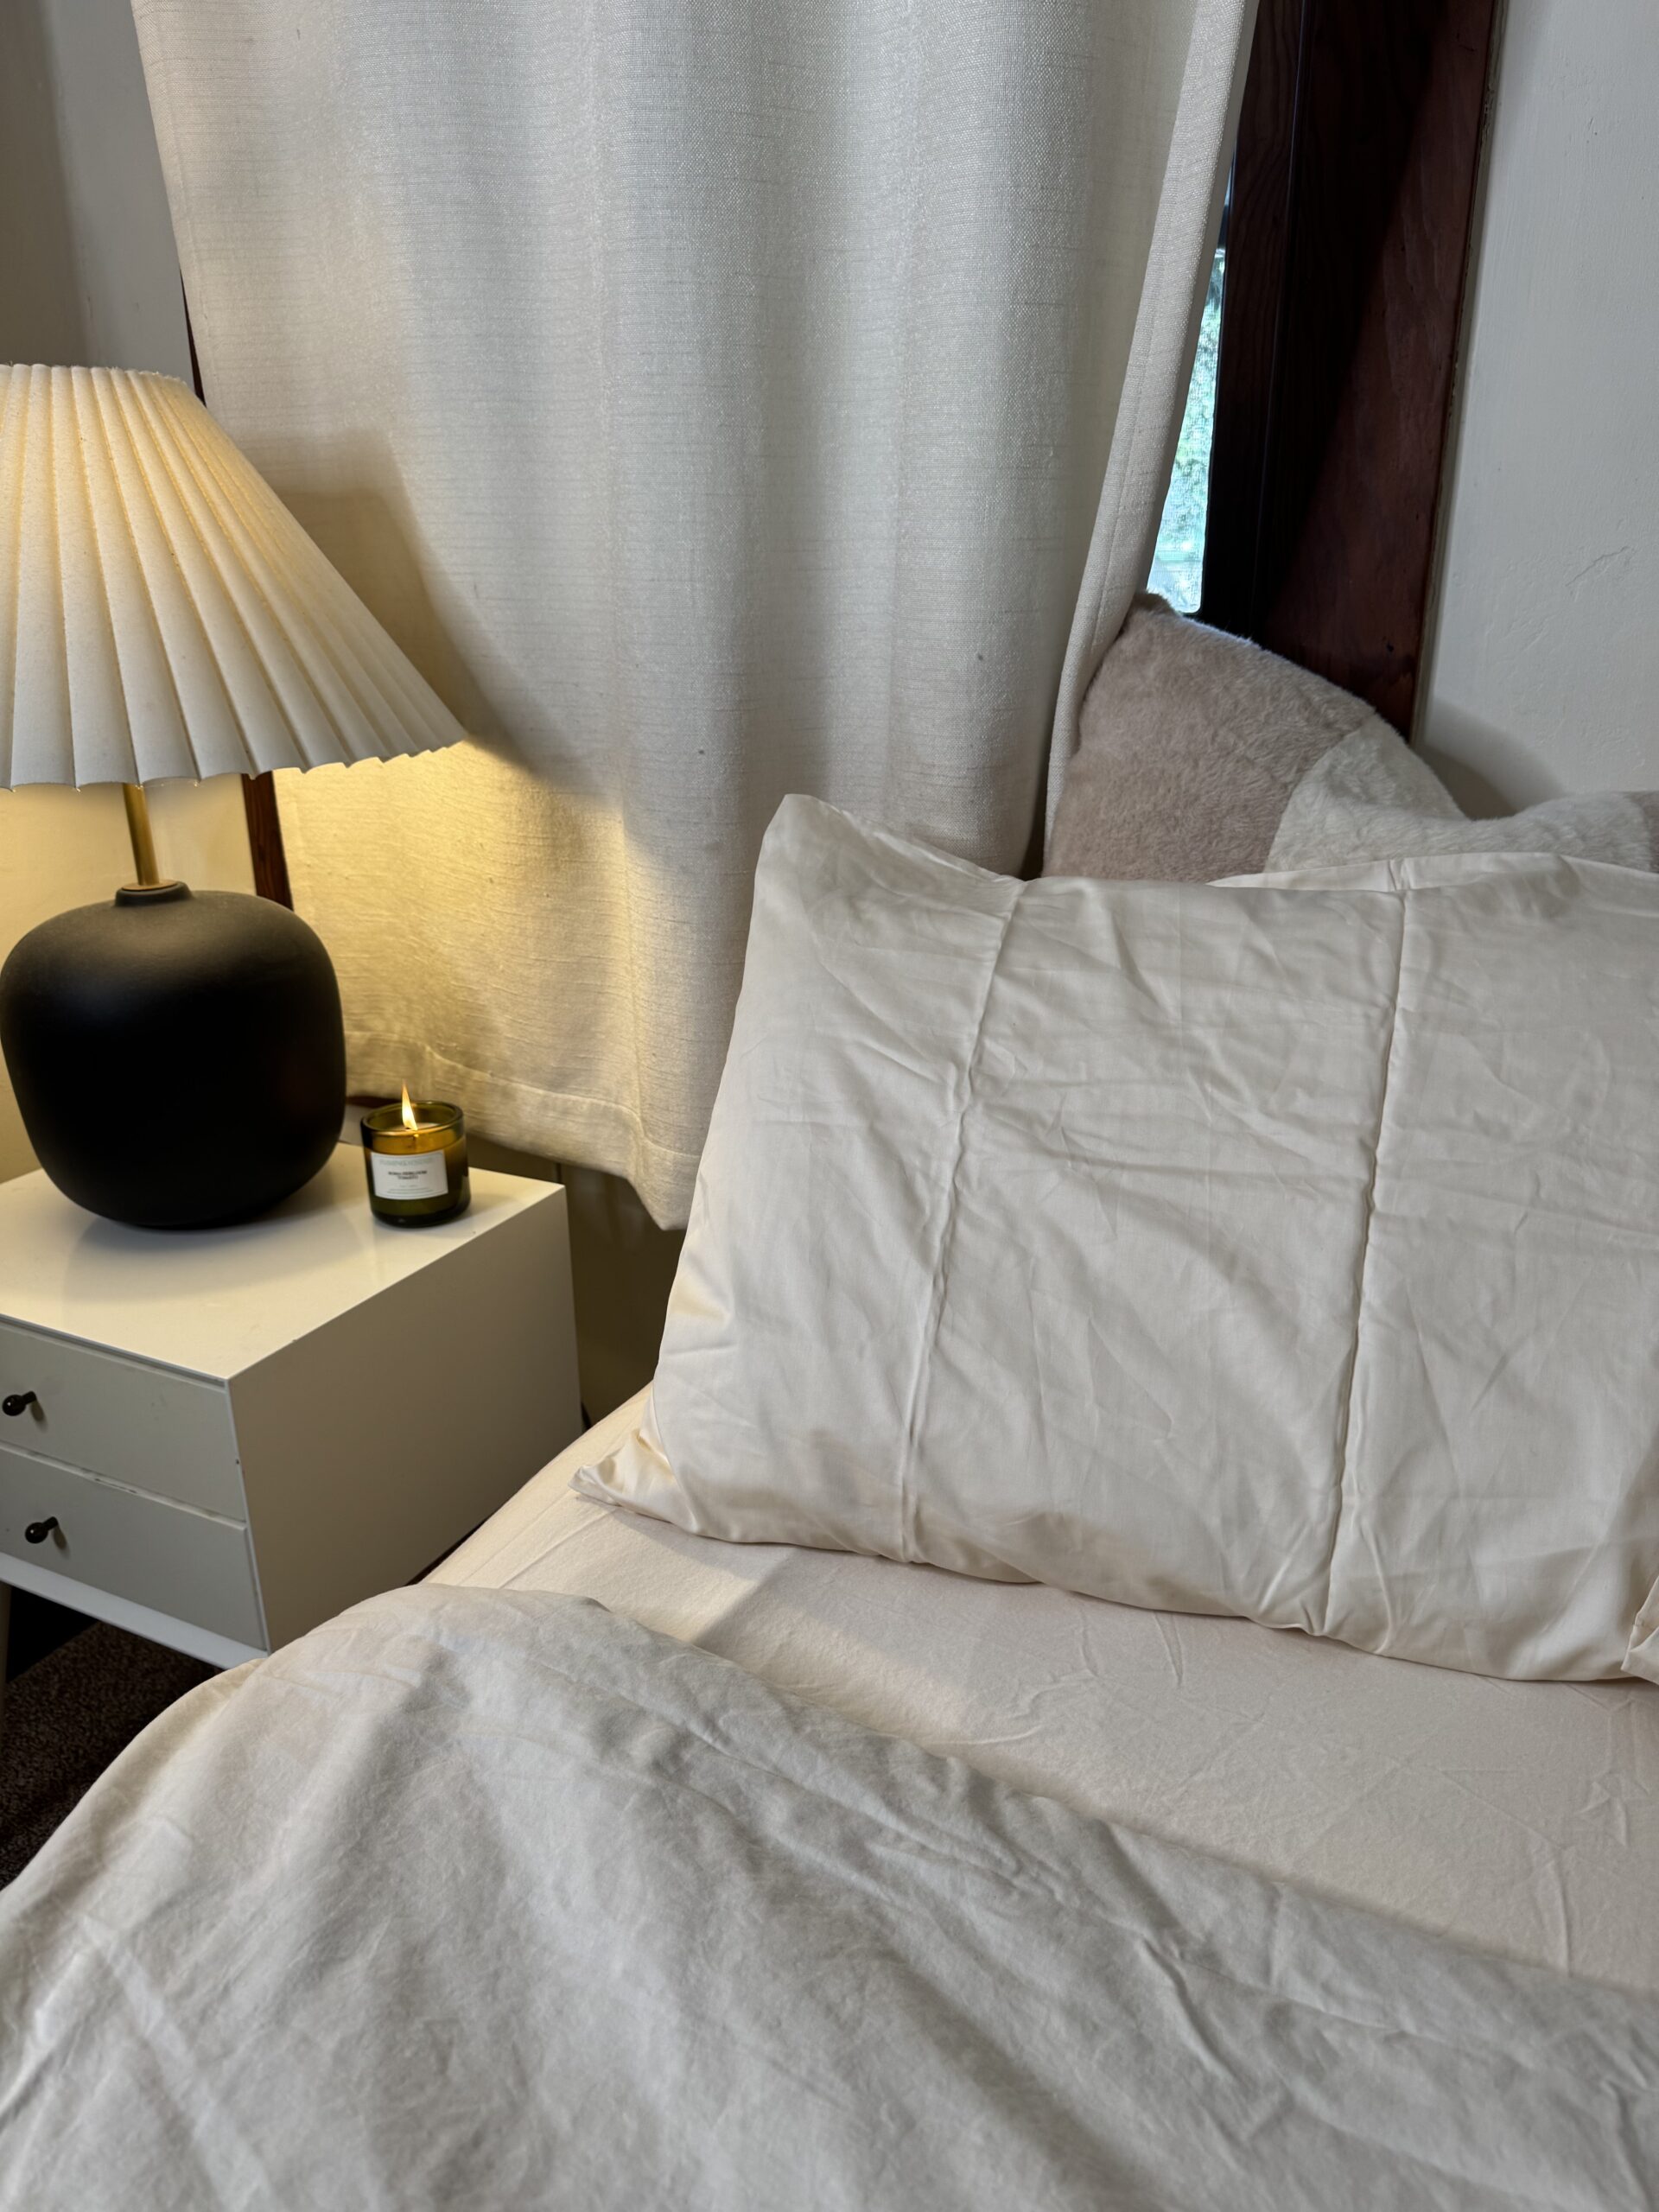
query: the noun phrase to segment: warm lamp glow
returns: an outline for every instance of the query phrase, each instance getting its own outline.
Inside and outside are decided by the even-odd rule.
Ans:
[[[0,785],[122,784],[137,876],[108,905],[52,914],[17,942],[0,968],[0,1043],[25,1127],[44,1171],[67,1196],[98,1215],[139,1227],[178,1230],[242,1219],[277,1203],[314,1177],[338,1143],[347,1072],[338,982],[321,938],[274,900],[162,880],[142,786],[147,782],[391,759],[458,742],[462,728],[196,397],[175,379],[121,370],[0,364]],[[429,1151],[435,1101],[417,1122],[386,1112],[405,1156]],[[421,1201],[444,1216],[464,1204],[445,1179]],[[200,1130],[234,1126],[237,1142],[205,1147]],[[118,1141],[108,1128],[108,1100],[121,1102]]]

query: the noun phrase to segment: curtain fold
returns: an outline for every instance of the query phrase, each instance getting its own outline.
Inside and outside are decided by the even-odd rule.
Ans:
[[[134,0],[209,405],[474,734],[451,753],[285,779],[281,802],[297,904],[323,932],[340,970],[356,1084],[454,1096],[493,1136],[627,1176],[660,1222],[683,1221],[735,1001],[758,841],[781,797],[804,791],[997,869],[1020,868],[1041,816],[1051,746],[1063,765],[1082,688],[1147,570],[1182,402],[1254,0],[706,0],[672,8],[584,0]]]

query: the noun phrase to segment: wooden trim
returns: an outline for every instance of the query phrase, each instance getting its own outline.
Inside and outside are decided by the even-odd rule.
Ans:
[[[1241,111],[1225,224],[1227,262],[1224,290],[1199,620],[1240,634],[1252,636],[1259,616],[1255,596],[1262,517],[1284,304],[1284,276],[1296,121],[1295,101],[1310,12],[1304,0],[1261,0]]]
[[[293,909],[293,901],[273,779],[270,773],[242,777],[244,802],[256,893]],[[206,404],[198,355],[187,295],[183,305],[192,378],[195,395]]]
[[[273,777],[267,773],[242,777],[245,810],[253,866],[254,888],[257,894],[292,908],[293,904]]]
[[[1256,640],[1357,693],[1402,733],[1410,730],[1427,617],[1440,491],[1498,0],[1393,0],[1387,9],[1354,8],[1338,0],[1262,0],[1234,164],[1201,618]]]

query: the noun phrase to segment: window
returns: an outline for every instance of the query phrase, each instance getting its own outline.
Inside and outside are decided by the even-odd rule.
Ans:
[[[1181,613],[1196,613],[1201,601],[1226,247],[1226,219],[1224,213],[1221,240],[1211,267],[1195,359],[1172,474],[1161,518],[1148,586]]]

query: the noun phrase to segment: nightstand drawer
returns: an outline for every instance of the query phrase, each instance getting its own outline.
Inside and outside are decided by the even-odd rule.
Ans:
[[[0,1448],[0,1582],[5,1580],[5,1560],[16,1559],[251,1645],[264,1646],[264,1632],[245,1527],[121,1489],[23,1452]],[[26,1526],[54,1517],[60,1525],[36,1545],[26,1541]]]
[[[0,1418],[0,1446],[48,1458],[147,1492],[238,1521],[245,1516],[229,1399],[223,1388],[169,1370],[126,1360],[109,1352],[0,1321],[0,1397],[32,1391],[37,1402],[17,1417]]]

